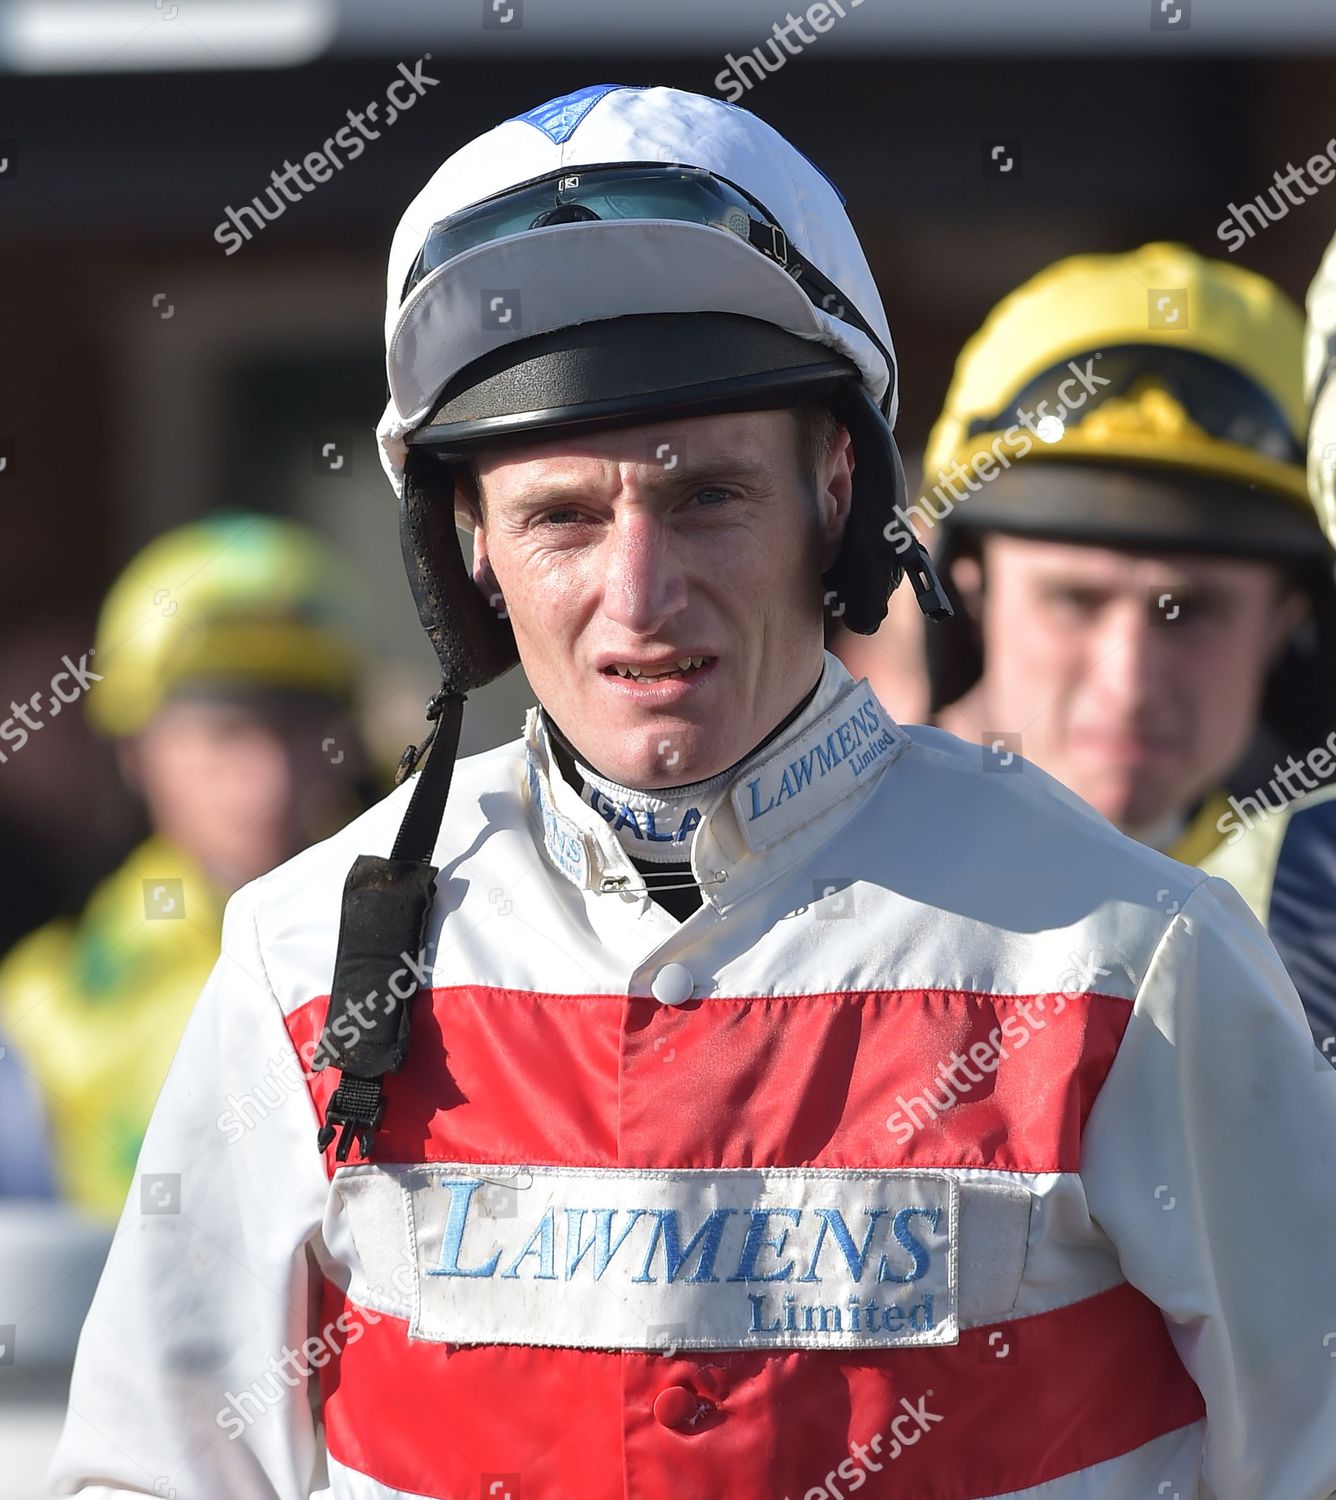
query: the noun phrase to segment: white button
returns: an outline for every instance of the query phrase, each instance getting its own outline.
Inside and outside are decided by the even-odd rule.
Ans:
[[[683,964],[673,962],[666,965],[656,973],[651,983],[651,992],[656,999],[666,1005],[673,1006],[680,1005],[691,997],[695,982],[690,972]]]

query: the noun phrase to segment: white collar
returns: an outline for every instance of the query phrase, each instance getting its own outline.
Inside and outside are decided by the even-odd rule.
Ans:
[[[844,802],[873,785],[910,742],[879,702],[865,678],[856,682],[838,659],[826,651],[822,676],[810,704],[781,736],[740,763],[714,797],[689,839],[690,866],[707,900],[720,909],[760,883],[758,874],[747,870],[763,852],[808,830],[814,834]],[[580,889],[647,897],[644,881],[602,812],[585,802],[553,762],[551,741],[541,713],[535,706],[526,717],[524,740],[528,806],[533,835],[553,866]]]

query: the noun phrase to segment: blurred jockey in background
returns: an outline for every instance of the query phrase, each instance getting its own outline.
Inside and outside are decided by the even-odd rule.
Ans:
[[[1170,244],[1152,244],[1128,254],[1075,256],[1051,266],[1003,300],[964,349],[924,459],[927,522],[935,525],[937,567],[963,607],[926,640],[934,722],[976,743],[1005,771],[1026,757],[1066,783],[1124,831],[1188,863],[1199,864],[1230,830],[1230,795],[1254,791],[1290,753],[1303,754],[1336,727],[1336,597],[1329,551],[1308,496],[1303,451],[1302,317],[1290,300],[1266,278]]]
[[[1336,1066],[1336,787],[1329,787],[1284,803],[1278,789],[1268,786],[1250,798],[1238,797],[1231,809],[1235,818],[1224,843],[1204,861],[1202,867],[1231,881],[1265,924],[1303,1000],[1320,1050]],[[1332,546],[1336,547],[1336,307],[1336,237],[1308,294],[1309,319],[1304,352],[1304,380],[1311,413],[1308,448],[1308,481],[1312,498]],[[1336,762],[1336,733],[1316,740],[1297,758],[1309,777]],[[1316,672],[1328,682],[1336,682],[1336,660],[1329,655],[1317,664]],[[1281,785],[1300,781],[1288,765],[1277,768]]]
[[[52,1127],[58,1187],[71,1201],[107,1221],[118,1214],[129,1188],[143,1132],[190,1010],[219,953],[223,906],[230,893],[347,821],[375,797],[352,713],[359,663],[348,627],[353,586],[332,552],[300,526],[260,515],[232,512],[168,532],[137,554],[113,586],[100,614],[87,712],[95,727],[114,741],[120,771],[144,804],[153,833],[95,890],[78,919],[52,921],[19,943],[0,966],[0,1019],[41,1088]]]

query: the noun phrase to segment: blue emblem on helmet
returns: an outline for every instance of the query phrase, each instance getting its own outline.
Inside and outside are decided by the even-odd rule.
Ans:
[[[624,89],[642,90],[645,85],[594,84],[548,101],[512,118],[531,125],[543,132],[556,144],[563,144],[569,139],[589,111],[608,93]]]

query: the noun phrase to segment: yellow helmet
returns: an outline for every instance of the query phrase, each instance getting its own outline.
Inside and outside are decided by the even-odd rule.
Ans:
[[[226,512],[161,535],[136,555],[112,586],[99,617],[93,666],[102,678],[90,687],[88,709],[93,726],[114,737],[141,731],[171,694],[188,684],[251,688],[280,687],[315,692],[345,702],[351,699],[359,673],[359,658],[346,627],[352,588],[337,557],[309,531],[294,523],[252,513]]]
[[[1334,236],[1307,297],[1308,323],[1304,355],[1305,390],[1311,410],[1308,452],[1308,478],[1310,493],[1330,543],[1336,548],[1336,240]]]
[[[1306,417],[1301,368],[1303,329],[1300,311],[1274,283],[1241,267],[1206,259],[1181,245],[1155,242],[1130,253],[1072,256],[1048,267],[1001,301],[961,353],[943,411],[930,435],[924,462],[924,495],[956,466],[983,479],[1023,463],[1030,480],[972,484],[952,522],[997,527],[1016,520],[1027,529],[1084,536],[1094,520],[1103,539],[1124,532],[1130,540],[1237,550],[1271,547],[1282,553],[1310,555],[1321,546],[1304,471],[1302,440]],[[1094,519],[1099,475],[1113,467],[1137,473],[1148,488],[1145,504],[1105,498],[1106,513]],[[1066,465],[1060,474],[1028,467],[1037,462]],[[1175,486],[1188,503],[1165,503]]]

